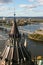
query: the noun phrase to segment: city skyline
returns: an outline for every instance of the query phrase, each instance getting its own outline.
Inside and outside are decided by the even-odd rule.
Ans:
[[[14,8],[15,10],[16,16],[26,16],[31,17],[29,16],[33,17],[35,16],[35,17],[39,16],[43,16],[43,0],[0,0],[0,16],[14,16]]]

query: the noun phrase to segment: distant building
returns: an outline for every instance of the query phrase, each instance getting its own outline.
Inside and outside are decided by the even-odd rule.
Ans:
[[[5,17],[3,17],[3,20],[5,20]]]

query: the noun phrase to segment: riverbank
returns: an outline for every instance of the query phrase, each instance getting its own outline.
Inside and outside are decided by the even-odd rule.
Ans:
[[[43,30],[35,30],[37,31],[33,32],[33,34],[29,34],[28,37],[29,38],[35,41],[43,41]]]

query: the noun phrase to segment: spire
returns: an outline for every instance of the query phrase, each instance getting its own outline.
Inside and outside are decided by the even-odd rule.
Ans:
[[[13,59],[12,61],[12,65],[14,65],[16,62],[16,64],[20,64],[26,62],[27,61],[31,61],[31,56],[28,51],[24,45],[23,46],[21,41],[20,43],[21,40],[19,31],[17,26],[16,21],[15,12],[14,14],[14,45],[13,56],[12,60]]]
[[[8,53],[7,59],[8,59],[9,62],[9,65],[10,65],[10,63],[12,61],[12,65],[17,65],[18,64],[20,65],[21,64],[25,63],[24,65],[26,64],[27,65],[26,63],[28,62],[28,65],[32,65],[31,63],[33,62],[31,61],[31,54],[28,52],[27,48],[24,46],[24,44],[22,43],[23,40],[21,41],[22,37],[20,36],[20,34],[16,23],[16,18],[14,13],[14,23],[13,23],[13,28],[11,29],[12,32],[12,29],[13,29],[13,38],[14,40],[13,40],[14,42],[13,43],[14,43],[13,47],[10,47],[9,53]],[[21,37],[21,38],[20,37]],[[25,39],[25,38],[24,38]],[[26,41],[25,42],[26,42]]]
[[[20,33],[19,33],[16,21],[16,17],[15,16],[16,14],[14,12],[14,21],[11,29],[10,36],[14,38],[20,38]]]
[[[12,65],[14,65],[14,63],[20,64],[19,63],[19,59],[20,61],[19,57],[19,53],[18,50],[19,52],[18,48],[19,46],[17,45],[19,45],[18,41],[19,41],[20,35],[16,22],[15,12],[14,14],[14,21],[13,26],[14,24],[13,28],[14,32],[13,31],[14,38],[13,36],[14,40],[14,45],[13,56],[12,61]],[[17,39],[18,39],[19,40],[17,40]]]
[[[15,38],[19,38],[19,33],[18,28],[16,22],[16,17],[15,16],[16,14],[14,12],[14,36]]]
[[[31,60],[31,56],[24,45],[22,45],[22,42],[20,42],[21,39],[19,35],[19,31],[17,27],[15,13],[14,16],[14,45],[13,56],[12,60],[13,59],[12,61],[12,65],[16,64],[14,63],[18,64],[25,63],[23,62],[30,61]],[[18,43],[18,41],[19,41],[19,42]]]

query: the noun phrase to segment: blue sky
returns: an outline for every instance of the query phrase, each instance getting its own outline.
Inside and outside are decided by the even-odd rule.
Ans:
[[[35,17],[39,16],[43,16],[43,0],[0,0],[0,16],[14,16],[14,8],[15,10],[16,16],[26,16],[30,17],[30,16],[34,17],[35,15]]]

